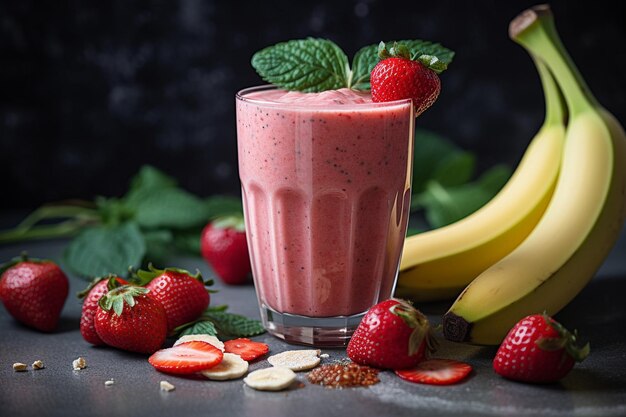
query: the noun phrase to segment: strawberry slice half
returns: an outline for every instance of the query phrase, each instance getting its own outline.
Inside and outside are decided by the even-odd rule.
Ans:
[[[247,338],[239,338],[224,342],[224,346],[225,352],[237,354],[245,361],[251,361],[260,357],[268,353],[269,347],[267,344],[253,341]]]
[[[396,375],[403,379],[411,382],[435,385],[447,385],[456,383],[462,380],[468,376],[472,370],[471,365],[459,361],[447,359],[438,359],[434,358],[420,362],[416,367],[395,371]]]
[[[223,353],[216,347],[204,341],[190,341],[173,347],[159,350],[150,356],[148,360],[151,365],[159,371],[174,374],[190,374],[209,369],[219,364],[223,359]]]

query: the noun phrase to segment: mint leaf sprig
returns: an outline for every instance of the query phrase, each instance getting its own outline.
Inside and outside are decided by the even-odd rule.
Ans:
[[[279,43],[261,50],[252,56],[252,65],[263,80],[287,90],[307,92],[317,92],[334,89],[347,88],[358,90],[370,90],[370,73],[379,60],[379,44],[370,45],[362,48],[356,53],[350,66],[347,55],[333,42],[326,39],[308,38]],[[406,48],[412,57],[417,57],[427,65],[439,73],[445,70],[454,57],[454,52],[436,43],[420,40],[405,40],[396,42],[392,41],[386,43],[402,45]]]
[[[120,198],[99,197],[92,201],[74,201],[46,205],[34,211],[15,227],[9,230],[0,231],[0,243],[12,243],[29,240],[71,237],[71,241],[65,250],[63,263],[74,273],[87,279],[112,273],[123,277],[128,275],[129,265],[137,269],[146,258],[158,263],[168,263],[168,258],[178,253],[200,255],[200,232],[210,219],[231,215],[242,215],[242,205],[240,199],[226,196],[214,196],[203,199],[179,187],[173,178],[153,167],[146,165],[133,178],[128,192]]]
[[[260,321],[243,316],[238,314],[234,314],[226,311],[229,306],[223,305],[218,306],[211,306],[207,308],[201,317],[191,322],[181,325],[173,330],[173,334],[179,337],[184,335],[203,334],[207,334],[218,337],[221,340],[225,340],[242,337],[250,337],[264,333],[265,331]]]

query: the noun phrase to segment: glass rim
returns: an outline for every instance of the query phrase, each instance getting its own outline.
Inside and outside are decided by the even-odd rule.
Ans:
[[[337,109],[348,110],[358,109],[361,110],[374,109],[382,107],[388,107],[405,105],[413,102],[410,98],[384,102],[353,103],[347,104],[330,104],[326,103],[322,104],[308,103],[285,103],[269,101],[246,97],[247,94],[260,91],[271,90],[277,90],[281,88],[271,84],[265,84],[244,88],[238,91],[235,96],[238,101],[250,103],[261,107],[282,108],[309,110],[328,110],[337,111]]]

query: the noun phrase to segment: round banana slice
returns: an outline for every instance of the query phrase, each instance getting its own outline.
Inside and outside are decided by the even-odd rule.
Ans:
[[[296,378],[296,374],[291,369],[283,367],[271,367],[253,371],[244,378],[244,383],[253,389],[267,391],[279,391],[288,388]]]
[[[195,334],[191,335],[185,335],[180,337],[174,344],[174,346],[187,342],[192,341],[203,341],[208,343],[219,349],[224,353],[224,343],[220,341],[217,337],[211,335],[205,334]]]
[[[311,369],[320,364],[320,350],[290,350],[269,357],[268,362],[275,367],[285,367],[295,371],[302,371]]]
[[[222,362],[215,366],[207,370],[201,372],[202,375],[211,380],[227,380],[241,378],[248,370],[248,362],[244,360],[238,355],[230,353],[224,353]]]

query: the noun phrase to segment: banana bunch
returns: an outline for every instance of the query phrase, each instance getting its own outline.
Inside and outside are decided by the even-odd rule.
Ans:
[[[559,173],[552,197],[543,215],[533,230],[513,251],[483,272],[466,287],[443,318],[444,336],[450,340],[484,344],[498,344],[517,321],[527,315],[544,311],[551,315],[557,312],[571,301],[589,281],[603,262],[619,235],[626,217],[626,134],[617,120],[597,103],[560,41],[549,6],[538,6],[521,14],[510,24],[510,36],[527,49],[531,55],[545,64],[554,76],[566,101],[569,115]]]
[[[552,197],[559,172],[565,137],[565,110],[560,93],[551,74],[541,62],[536,61],[545,96],[546,112],[544,123],[530,143],[517,168],[507,183],[493,199],[474,213],[459,221],[441,228],[408,237],[404,244],[396,293],[398,297],[408,298],[419,302],[451,299],[459,295],[463,288],[482,272],[511,252],[531,233],[543,215]]]

